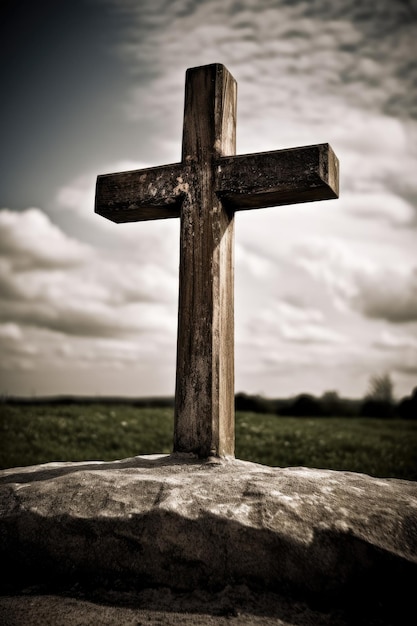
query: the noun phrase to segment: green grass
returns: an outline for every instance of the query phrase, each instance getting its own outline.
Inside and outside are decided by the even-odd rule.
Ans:
[[[361,472],[380,477],[392,477],[417,480],[417,421],[410,421],[364,418],[315,418],[285,417],[239,412],[236,416],[236,454],[238,458],[274,466],[304,466]],[[2,468],[28,465],[52,461],[113,460],[148,453],[169,453],[172,447],[173,411],[169,408],[136,408],[129,405],[96,404],[40,405],[0,405],[0,464]]]
[[[91,405],[76,404],[60,405],[37,405],[19,406],[6,404],[0,407],[0,467],[9,467],[47,462],[54,460],[64,461],[97,460],[113,460],[128,457],[139,453],[170,452],[172,444],[173,422],[173,414],[171,409],[139,409],[132,406],[103,404]]]
[[[249,413],[237,414],[236,449],[240,458],[275,466],[303,466],[360,472],[379,477],[393,477],[417,481],[417,421],[409,421],[393,419],[359,418],[336,418],[282,417]]]

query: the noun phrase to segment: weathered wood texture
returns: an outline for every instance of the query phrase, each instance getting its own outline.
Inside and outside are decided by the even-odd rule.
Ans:
[[[215,190],[223,205],[234,211],[337,198],[339,193],[338,160],[328,143],[311,146],[254,154],[212,158],[215,175]],[[179,217],[182,204],[191,186],[196,183],[195,171],[189,163],[193,162],[192,155],[186,155],[183,163],[133,171],[99,176],[97,181],[96,200],[96,212],[114,222],[124,222]]]
[[[234,454],[234,378],[233,249],[234,211],[333,198],[338,197],[338,160],[328,144],[239,156],[235,156],[237,84],[224,66],[215,64],[188,70],[186,78],[182,157],[181,163],[129,172],[99,176],[97,180],[95,212],[116,222],[122,222],[181,217],[179,302],[174,447],[174,451],[195,452],[201,456]]]
[[[98,176],[96,187],[96,201],[95,212],[117,223],[179,217],[183,196],[183,186],[181,176],[184,168],[182,164],[174,164],[165,166]]]
[[[174,451],[194,451],[203,455],[234,455],[234,334],[233,295],[233,237],[234,221],[233,212],[226,212],[216,192],[213,159],[219,156],[234,154],[235,147],[236,83],[225,67],[218,65],[188,70],[186,81],[182,162],[190,164],[188,192],[185,196],[181,211],[180,274],[174,445]]]
[[[329,144],[322,144],[305,147],[254,154],[236,156],[232,158],[222,158],[216,162],[217,184],[217,193],[227,207],[236,210],[250,209],[335,198],[338,196],[338,161]]]

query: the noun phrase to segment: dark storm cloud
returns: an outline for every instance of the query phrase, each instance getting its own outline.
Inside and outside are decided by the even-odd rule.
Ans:
[[[376,2],[363,2],[363,0],[343,0],[335,2],[331,0],[318,1],[305,4],[304,15],[317,18],[322,24],[334,20],[340,20],[352,23],[362,35],[356,46],[351,43],[339,43],[339,49],[346,53],[346,58],[351,60],[341,70],[340,77],[343,83],[356,85],[367,84],[372,88],[375,81],[382,80],[371,70],[368,74],[365,68],[361,67],[358,57],[371,60],[383,70],[387,78],[396,79],[399,84],[390,86],[387,79],[385,97],[381,107],[384,112],[393,115],[408,115],[417,119],[417,102],[415,98],[415,92],[417,85],[417,61],[415,57],[415,44],[417,37],[417,2],[410,0],[380,0]],[[293,5],[302,0],[283,0],[283,4]]]
[[[273,50],[269,46],[274,41],[280,44],[293,42],[294,46],[282,51],[276,49],[276,54],[286,56],[293,72],[299,72],[297,59],[310,56],[315,59],[320,48],[327,49],[329,56],[314,64],[314,73],[329,90],[342,90],[342,96],[367,106],[372,103],[386,114],[417,117],[417,104],[414,95],[417,84],[417,63],[414,52],[417,35],[417,2],[404,0],[382,0],[370,3],[362,0],[317,0],[307,3],[303,0],[212,0],[189,2],[157,2],[146,0],[138,5],[129,1],[109,3],[132,14],[134,25],[125,33],[128,41],[123,50],[132,61],[139,60],[138,70],[142,75],[148,66],[154,76],[165,71],[163,63],[181,59],[181,48],[190,55],[189,42],[194,33],[196,45],[213,50],[213,61],[223,60],[227,62],[238,39],[243,58],[232,58],[237,66],[249,51],[251,65],[257,66],[263,55],[273,57]],[[176,55],[159,58],[159,51],[170,47],[175,33],[178,44]],[[326,75],[325,66],[337,52],[337,65]],[[211,28],[211,42],[204,39],[204,28]],[[216,52],[223,58],[215,58]]]

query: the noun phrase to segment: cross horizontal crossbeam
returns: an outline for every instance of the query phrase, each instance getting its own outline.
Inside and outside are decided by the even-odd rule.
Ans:
[[[219,158],[212,161],[215,174],[215,192],[226,207],[235,211],[338,198],[338,160],[330,146],[325,143],[306,147]],[[118,223],[180,217],[181,205],[189,187],[188,179],[194,179],[193,167],[182,163],[168,165],[99,176],[97,182],[97,195],[96,212],[104,217]]]

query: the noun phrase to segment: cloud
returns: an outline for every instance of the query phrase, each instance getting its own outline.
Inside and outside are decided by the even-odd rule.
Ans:
[[[7,212],[0,213],[0,241],[4,242],[0,257],[0,338],[2,391],[10,393],[26,393],[36,388],[40,393],[73,393],[78,390],[85,393],[95,393],[98,388],[113,394],[115,385],[125,393],[158,393],[158,379],[165,390],[171,389],[173,383],[177,312],[177,276],[151,260],[139,263],[127,259],[125,255],[103,248],[95,248],[67,235],[37,208],[11,215]],[[142,381],[137,388],[133,383],[136,377]]]
[[[153,329],[171,335],[175,330],[176,317],[175,312],[177,290],[176,280],[162,268],[150,262],[140,265],[118,258],[108,260],[104,251],[97,250],[68,237],[39,210],[32,210],[11,214],[7,211],[0,212],[0,239],[3,243],[0,261],[0,285],[2,285],[0,319],[11,332],[11,323],[47,329],[73,336],[107,337],[140,334]]]
[[[387,268],[383,271],[376,272],[371,275],[357,276],[357,293],[354,299],[355,306],[364,312],[368,317],[386,320],[393,323],[404,323],[417,321],[417,266],[404,271]]]
[[[407,389],[401,393],[405,393],[415,387],[415,376],[417,373],[417,324],[413,324],[409,328],[410,333],[414,331],[414,335],[395,332],[390,328],[382,330],[373,342],[373,348],[376,348],[383,355],[381,361],[385,363],[385,368],[380,367],[380,371],[387,371],[393,373],[395,379],[406,379],[408,383]]]
[[[297,306],[284,301],[280,301],[273,304],[270,308],[261,310],[249,323],[251,334],[266,345],[278,344],[278,340],[284,340],[285,342],[307,344],[339,344],[347,342],[347,338],[327,325],[322,311],[307,307]]]
[[[134,335],[157,329],[162,332],[171,326],[171,320],[162,306],[146,304],[112,307],[92,300],[66,304],[61,301],[39,299],[39,301],[7,302],[3,304],[0,314],[0,320],[6,321],[12,319],[22,324],[51,330],[68,335],[92,337],[110,337],[128,335]]]
[[[383,330],[380,335],[374,342],[375,347],[380,348],[384,350],[395,351],[400,351],[400,353],[403,349],[417,351],[417,336],[407,335],[394,333],[388,330]]]
[[[394,226],[406,226],[412,224],[416,216],[416,210],[411,204],[401,197],[387,193],[379,192],[375,193],[352,194],[344,203],[344,208],[353,215],[371,220],[385,220]]]
[[[2,355],[0,362],[0,370],[7,371],[15,369],[22,370],[29,370],[33,368],[35,360],[40,355],[40,348],[34,343],[28,340],[20,326],[14,322],[0,323],[0,348]]]
[[[91,250],[80,242],[70,238],[50,221],[46,214],[35,207],[22,212],[17,212],[4,209],[0,210],[0,262],[6,258],[13,268],[20,271],[33,268],[64,267],[76,266],[83,263],[92,256]]]
[[[22,334],[20,327],[14,323],[0,324],[0,338],[4,340],[11,341],[13,342],[21,340]]]
[[[127,31],[122,53],[131,65],[138,68],[142,77],[149,76],[154,84],[163,76],[165,80],[177,74],[179,68],[187,67],[191,58],[195,65],[220,61],[233,66],[242,80],[272,83],[276,86],[275,97],[285,99],[298,109],[306,88],[310,95],[308,106],[324,91],[354,105],[378,107],[390,114],[417,114],[414,103],[409,95],[415,82],[417,71],[412,55],[415,16],[406,5],[385,0],[368,12],[351,0],[330,3],[325,0],[312,3],[262,0],[253,1],[211,0],[204,2],[165,3],[158,14],[154,1],[146,0],[139,5],[115,0],[111,4],[124,7],[131,15],[133,27]],[[160,103],[169,111],[165,98],[157,98]],[[253,103],[260,90],[253,90]],[[141,94],[141,103],[146,94],[145,88]],[[174,93],[178,88],[173,80]]]
[[[309,240],[298,246],[295,254],[298,264],[317,280],[325,283],[339,306],[350,306],[370,318],[383,319],[393,323],[403,323],[417,321],[417,266],[406,264],[395,267],[378,265],[371,259],[350,252],[346,244],[340,241],[330,240]]]
[[[239,268],[239,271],[246,276],[249,274],[255,279],[260,280],[271,276],[271,273],[273,269],[273,261],[265,254],[261,253],[253,247],[246,245],[244,246],[239,243],[235,244],[235,256],[236,264]]]
[[[341,344],[346,343],[347,337],[331,329],[319,325],[307,324],[300,328],[298,326],[287,324],[283,324],[281,327],[281,331],[282,337],[288,341],[296,342],[304,344],[307,343],[330,344]]]

